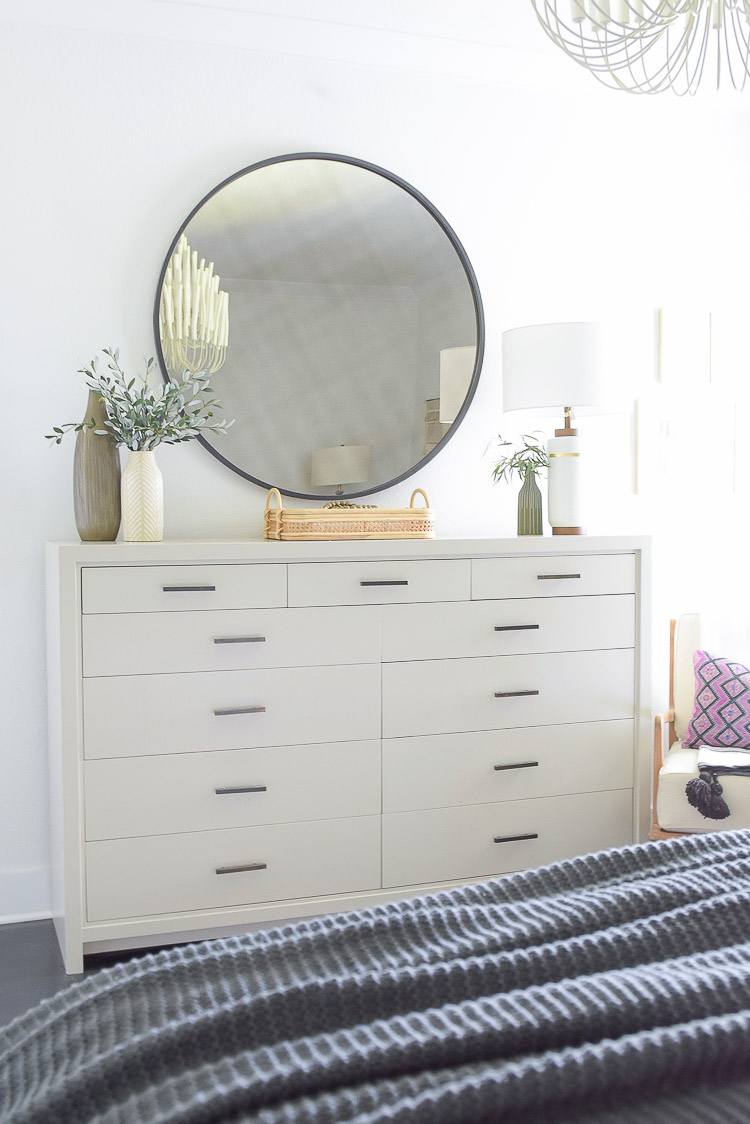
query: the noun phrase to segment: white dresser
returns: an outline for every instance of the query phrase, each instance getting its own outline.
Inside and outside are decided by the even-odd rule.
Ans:
[[[160,944],[232,932],[262,923],[372,904],[430,887],[509,872],[646,837],[649,807],[648,541],[642,538],[508,539],[294,543],[49,544],[48,570],[50,756],[54,915],[68,972],[80,971],[86,952]]]

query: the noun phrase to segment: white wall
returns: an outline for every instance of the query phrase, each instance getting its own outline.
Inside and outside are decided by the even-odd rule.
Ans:
[[[418,38],[378,36],[371,61],[345,62],[340,41],[327,58],[311,57],[326,29],[278,43],[279,53],[86,28],[78,30],[5,21],[0,39],[4,119],[2,277],[4,391],[2,605],[3,736],[0,742],[0,919],[44,914],[48,908],[43,607],[43,542],[75,537],[71,494],[73,442],[49,447],[42,436],[54,424],[81,416],[85,398],[77,368],[105,345],[119,345],[125,366],[135,369],[152,350],[151,317],[156,278],[172,236],[192,206],[216,183],[244,165],[283,152],[319,150],[358,156],[396,172],[430,198],[457,231],[473,263],[483,295],[487,324],[486,367],[469,417],[444,452],[413,483],[426,487],[443,536],[514,534],[515,491],[490,485],[491,447],[502,429],[499,358],[501,330],[534,321],[596,317],[615,308],[632,317],[642,337],[640,373],[653,378],[653,309],[691,294],[707,303],[747,294],[747,271],[738,291],[738,265],[750,257],[748,114],[741,101],[638,99],[607,92],[578,71],[558,89],[538,67],[531,82],[499,47],[496,76],[487,65],[480,80],[463,77],[443,39]],[[662,504],[632,495],[632,423],[626,418],[592,423],[592,442],[607,467],[595,476],[593,531],[641,531],[657,526],[657,626],[694,597],[725,538],[720,521],[735,510],[737,496],[725,495],[690,529],[672,521],[656,526]],[[227,470],[196,445],[162,449],[158,457],[165,476],[166,537],[242,537],[260,534],[263,494]],[[373,501],[402,504],[412,481]],[[455,58],[468,59],[465,42],[456,47]]]

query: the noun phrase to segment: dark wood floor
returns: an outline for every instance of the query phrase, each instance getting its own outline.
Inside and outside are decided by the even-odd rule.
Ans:
[[[87,957],[84,975],[66,975],[52,921],[41,920],[0,926],[0,1028],[44,999],[50,997],[67,985],[119,960],[127,959],[137,954],[132,952],[109,956]]]
[[[52,996],[58,991],[72,983],[114,964],[157,951],[157,947],[123,951],[86,957],[84,974],[66,975],[52,919],[0,925],[0,1028],[44,999]],[[247,925],[247,932],[270,927],[261,923]],[[290,924],[302,919],[292,918],[282,924]]]

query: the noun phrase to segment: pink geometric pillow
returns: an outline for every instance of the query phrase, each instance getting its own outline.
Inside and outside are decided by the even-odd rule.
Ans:
[[[694,652],[695,688],[695,702],[692,716],[687,726],[683,745],[693,747],[707,745],[719,748],[750,749],[750,670],[739,662],[713,656],[704,651],[698,650]]]

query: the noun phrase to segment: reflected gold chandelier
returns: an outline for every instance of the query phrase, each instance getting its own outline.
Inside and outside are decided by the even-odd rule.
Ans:
[[[715,74],[717,89],[726,74],[735,89],[743,89],[748,76],[750,45],[750,0],[531,0],[537,15],[548,36],[571,57],[606,85],[635,93],[658,93],[669,88],[679,95],[695,93],[704,74]]]
[[[197,251],[191,250],[186,238],[183,234],[167,267],[161,291],[159,324],[162,348],[166,365],[172,372],[215,373],[224,363],[228,341],[228,293],[219,289],[220,278],[214,271],[214,263],[198,258]]]

